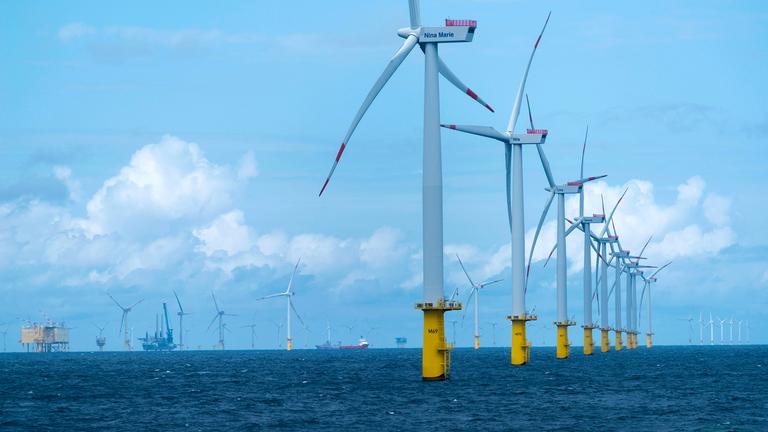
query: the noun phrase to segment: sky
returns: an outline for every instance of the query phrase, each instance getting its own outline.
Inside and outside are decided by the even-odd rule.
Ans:
[[[33,1],[8,3],[0,17],[0,254],[0,330],[7,329],[7,350],[18,350],[19,325],[49,317],[72,327],[72,350],[93,350],[97,324],[106,326],[107,349],[120,349],[120,312],[106,293],[127,304],[144,299],[128,317],[136,337],[152,329],[163,302],[168,302],[177,328],[174,289],[191,315],[185,318],[185,338],[190,346],[208,349],[218,338],[207,326],[215,315],[211,291],[228,314],[227,347],[250,347],[250,323],[256,324],[256,347],[276,349],[286,309],[284,300],[256,301],[260,297],[284,290],[297,259],[302,261],[294,283],[296,308],[306,325],[294,324],[294,345],[301,348],[324,342],[328,322],[334,339],[350,344],[363,335],[376,347],[392,347],[396,336],[407,336],[410,346],[419,346],[423,320],[413,304],[421,299],[421,136],[423,113],[423,55],[414,49],[375,101],[351,139],[327,192],[317,195],[351,119],[376,78],[402,42],[395,30],[408,25],[407,1],[291,2],[135,2],[108,5],[94,1],[55,2]],[[577,179],[585,127],[590,126],[584,174],[608,176],[585,188],[586,212],[599,213],[601,195],[609,207],[628,189],[614,219],[624,247],[637,252],[649,237],[648,264],[672,262],[653,288],[653,319],[656,344],[686,344],[690,316],[697,340],[699,314],[749,322],[752,343],[768,343],[768,229],[764,223],[768,124],[766,72],[768,68],[768,5],[759,1],[654,1],[631,5],[613,2],[422,0],[422,22],[439,26],[444,18],[476,18],[478,26],[473,43],[441,45],[440,55],[456,74],[497,110],[490,114],[441,78],[441,120],[504,128],[532,45],[550,9],[552,16],[533,63],[527,85],[536,125],[550,131],[545,147],[557,182]],[[455,259],[459,253],[473,279],[504,278],[481,293],[481,343],[508,345],[511,296],[508,223],[505,208],[503,147],[480,138],[443,130],[445,290],[465,300],[470,288]],[[552,345],[555,340],[555,264],[543,265],[556,233],[551,210],[535,252],[526,304],[540,316],[529,328],[533,345]],[[546,181],[535,152],[527,148],[524,157],[526,237],[529,243],[547,197]],[[582,324],[581,237],[575,233],[568,239],[569,314]],[[446,314],[448,336],[462,346],[471,346],[471,314]],[[578,200],[567,198],[566,216],[578,214]],[[580,344],[580,331],[571,330],[573,344]]]

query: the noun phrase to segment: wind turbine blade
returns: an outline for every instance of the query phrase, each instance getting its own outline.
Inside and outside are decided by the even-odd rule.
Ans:
[[[179,309],[182,315],[185,314],[181,304],[178,296],[174,289],[173,291],[174,295],[177,301],[177,303],[179,307]]]
[[[612,223],[612,219],[617,208],[621,201],[622,201],[628,190],[628,187],[622,194],[618,201],[616,203],[610,214],[610,216],[605,221],[603,230],[600,235],[600,237],[606,236],[605,235],[608,229],[609,223]],[[616,233],[615,226],[614,227],[614,235],[618,235]]]
[[[653,278],[654,277],[662,270],[668,266],[673,262],[671,261],[670,261],[664,265],[656,270],[649,278]]]
[[[508,124],[507,129],[507,134],[512,134],[514,130],[519,113],[526,82],[532,61],[537,48],[548,23],[551,13],[551,11],[548,15],[544,25],[535,43],[527,64],[524,75],[520,83]]]
[[[479,288],[483,288],[489,285],[497,283],[503,281],[503,279],[497,279],[495,280],[487,281],[480,284],[479,287]]]
[[[536,229],[529,254],[527,267],[526,272],[526,277],[524,286],[525,288],[525,292],[527,292],[527,287],[528,277],[530,273],[531,262],[532,258],[539,235],[547,214],[552,202],[555,195],[555,190],[553,189],[545,206]]]
[[[420,7],[419,0],[409,0],[409,6],[410,28],[415,29],[421,26],[420,13]]]
[[[296,316],[299,320],[302,325],[306,330],[310,330],[309,329],[306,325],[293,304],[289,297],[289,303],[292,310]]]
[[[439,73],[442,75],[457,88],[482,105],[491,112],[495,112],[492,107],[481,98],[470,88],[466,85],[453,73],[438,55],[438,65]]]
[[[129,310],[136,306],[137,305],[144,301],[144,299],[142,299],[138,301],[132,305],[128,308]]]
[[[301,258],[299,258],[296,264],[289,280],[289,283],[286,292],[286,294],[291,294],[292,284],[294,278],[298,270],[301,260]]]
[[[607,175],[600,175],[596,176],[592,176],[584,178],[584,177],[580,178],[577,180],[569,182],[569,185],[582,185],[589,182],[607,177]]]
[[[653,237],[653,235],[651,235],[648,240],[647,240],[645,244],[638,255],[638,258],[642,257],[643,253],[652,239]]]
[[[492,127],[484,126],[467,125],[445,124],[441,124],[441,127],[449,129],[494,139],[507,143],[509,138]]]
[[[219,316],[219,314],[216,314],[213,318],[209,325],[208,326],[206,330],[206,331],[210,330],[210,329],[213,324],[217,319]]]
[[[604,217],[605,215],[605,211],[604,198],[602,194],[601,195],[601,203],[602,213]],[[582,176],[583,178],[583,175]]]
[[[555,188],[555,182],[551,170],[550,165],[541,145],[537,144],[536,146],[538,154],[548,182],[550,188]],[[526,92],[526,99],[530,122],[531,130],[535,129],[533,124],[532,115],[528,95]]]
[[[259,298],[256,299],[256,301],[259,301],[271,298],[286,296],[289,294],[283,293],[276,293],[278,294],[274,294],[266,296]]]
[[[469,275],[464,266],[463,263],[458,254],[456,254],[456,256],[465,275],[469,281],[472,287],[475,288],[477,287]]]
[[[111,295],[108,291],[107,294],[117,306],[123,310],[125,310],[125,308]]]
[[[416,44],[418,41],[418,37],[410,34],[401,47],[394,55],[386,67],[369,92],[355,116],[343,140],[327,178],[320,191],[319,196],[322,195],[336,168],[350,138],[365,113],[372,103],[375,98]]]
[[[215,305],[216,311],[220,313],[221,312],[218,305],[217,300],[216,300],[214,292],[213,291],[211,292],[212,296]]]
[[[118,334],[119,336],[122,332],[124,323],[126,316],[125,310],[122,315],[120,324]]]
[[[589,130],[589,126],[587,125],[583,144],[581,158],[580,173],[579,177],[582,178],[584,177],[584,161],[585,153],[587,142],[588,134]]]
[[[469,305],[471,300],[475,294],[478,289],[478,288],[473,286],[473,288],[471,291],[464,304]],[[468,309],[468,306],[463,309],[462,316],[462,322],[465,318],[465,316]]]

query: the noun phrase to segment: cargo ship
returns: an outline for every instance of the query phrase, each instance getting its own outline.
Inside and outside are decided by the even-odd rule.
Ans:
[[[164,301],[163,306],[163,320],[156,316],[156,328],[153,336],[150,336],[147,332],[144,338],[139,338],[142,343],[142,348],[146,351],[171,351],[176,349],[177,347],[173,340],[173,331],[169,323],[166,303]]]
[[[327,329],[328,333],[328,338],[325,343],[320,345],[316,345],[316,348],[322,350],[350,349],[366,349],[369,347],[369,343],[366,338],[361,336],[358,341],[357,345],[343,345],[339,342],[335,344],[332,342],[330,325],[329,324]]]

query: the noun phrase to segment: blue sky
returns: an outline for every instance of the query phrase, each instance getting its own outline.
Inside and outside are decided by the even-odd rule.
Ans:
[[[15,340],[20,318],[40,319],[43,312],[72,326],[74,349],[92,349],[92,322],[107,323],[108,348],[118,348],[119,312],[104,293],[107,289],[124,302],[146,298],[131,317],[136,334],[151,328],[160,305],[176,288],[193,314],[188,320],[192,345],[211,346],[216,336],[204,330],[213,314],[210,289],[232,314],[230,347],[245,347],[249,342],[244,324],[260,323],[258,346],[275,347],[274,321],[284,320],[284,305],[253,300],[284,287],[296,258],[304,257],[295,300],[311,331],[295,334],[299,346],[322,342],[327,319],[345,342],[362,333],[376,346],[389,346],[401,334],[418,343],[422,319],[412,304],[420,298],[420,190],[423,63],[418,50],[411,54],[376,100],[353,137],[326,195],[316,197],[348,124],[367,91],[401,41],[394,32],[408,23],[406,1],[360,2],[229,2],[223,6],[184,2],[136,2],[106,7],[98,2],[20,2],[7,6],[0,20],[0,197],[0,323],[9,322],[9,341]],[[441,118],[446,122],[504,126],[531,45],[549,9],[553,15],[527,82],[537,126],[551,130],[546,146],[556,180],[575,179],[585,125],[591,125],[585,172],[609,176],[588,189],[587,211],[598,211],[601,193],[612,204],[625,187],[631,188],[615,219],[627,247],[635,251],[654,233],[648,256],[655,265],[673,259],[654,291],[656,339],[659,343],[685,343],[687,325],[677,318],[703,313],[750,321],[753,341],[765,342],[768,277],[768,234],[764,225],[768,120],[765,83],[768,7],[762,2],[654,2],[631,6],[609,2],[435,1],[422,1],[423,22],[438,24],[445,18],[477,18],[479,25],[474,42],[441,47],[441,58],[497,110],[491,115],[441,80]],[[483,341],[489,345],[492,320],[498,322],[497,342],[510,343],[504,317],[510,310],[507,218],[504,210],[503,149],[479,138],[443,132],[446,269],[446,292],[458,285],[463,299],[469,293],[453,256],[460,252],[474,276],[506,278],[483,294]],[[534,344],[554,343],[554,266],[541,266],[542,251],[553,244],[551,216],[536,256],[528,301],[541,316],[532,329]],[[545,179],[533,151],[525,154],[526,228],[532,231],[546,199]],[[569,313],[581,321],[579,238],[569,239]],[[471,344],[469,320],[458,331],[458,344]]]

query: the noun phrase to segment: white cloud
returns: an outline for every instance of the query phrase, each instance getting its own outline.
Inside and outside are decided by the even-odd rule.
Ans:
[[[233,210],[218,217],[210,224],[203,228],[193,230],[193,235],[201,241],[201,243],[196,250],[202,251],[205,255],[210,256],[217,252],[224,252],[229,257],[248,250],[252,247],[252,233],[250,228],[245,225],[243,212],[239,210]]]
[[[585,214],[603,213],[600,196],[604,197],[606,208],[608,214],[626,188],[628,192],[615,213],[614,220],[623,247],[637,254],[650,235],[655,237],[644,254],[655,260],[663,260],[680,257],[712,255],[735,243],[735,232],[727,226],[730,201],[726,198],[710,193],[702,204],[706,183],[701,177],[693,176],[677,187],[677,198],[668,206],[656,201],[653,183],[641,180],[631,180],[622,185],[611,186],[605,181],[598,181],[588,184],[585,190]],[[534,262],[545,260],[556,243],[556,225],[552,219],[556,213],[556,202],[553,203],[548,216],[549,220],[542,228],[533,257]],[[479,272],[485,278],[499,274],[510,266],[511,254],[509,242],[493,252],[486,254],[485,263]],[[583,268],[583,238],[580,231],[575,231],[567,238],[567,250],[570,273],[577,272]],[[566,198],[566,216],[572,220],[578,215],[579,201],[577,194]],[[697,219],[699,213],[705,213],[708,222],[715,225],[708,229],[690,221]],[[536,228],[532,226],[526,233],[526,247],[530,248]],[[602,231],[603,225],[591,227],[594,232]]]
[[[727,198],[714,193],[708,194],[703,203],[704,213],[708,221],[719,226],[727,225],[730,220],[730,211],[731,201]]]
[[[107,180],[86,205],[87,217],[81,221],[81,225],[89,237],[117,232],[128,233],[132,236],[156,236],[169,230],[169,224],[194,223],[209,219],[220,211],[230,206],[236,182],[235,176],[227,168],[213,164],[205,158],[197,145],[166,134],[159,143],[148,145],[135,152],[129,164],[121,169],[119,174]]]
[[[362,241],[360,245],[360,258],[362,262],[374,267],[386,267],[401,259],[407,250],[403,243],[402,235],[398,230],[388,227],[383,227],[376,230],[369,238]]]
[[[66,187],[68,191],[69,195],[69,199],[73,201],[80,201],[82,194],[80,182],[72,177],[72,172],[70,168],[65,166],[54,166],[53,171],[55,177],[63,183]]]
[[[238,170],[238,179],[243,180],[249,179],[258,176],[258,169],[256,159],[253,151],[247,151],[241,159]]]
[[[96,29],[92,27],[79,22],[74,22],[76,23],[71,23],[64,26],[59,29],[58,34],[59,39],[65,42],[91,35],[95,33]]]

